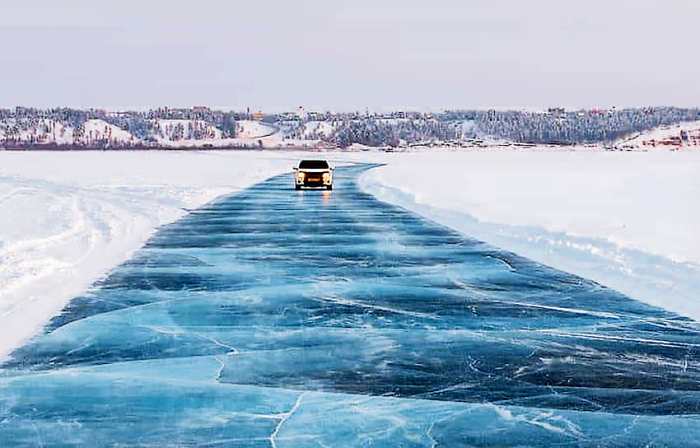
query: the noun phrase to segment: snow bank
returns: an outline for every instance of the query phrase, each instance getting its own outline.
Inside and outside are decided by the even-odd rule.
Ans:
[[[152,152],[36,152],[24,153],[0,152],[0,312],[0,358],[33,335],[73,297],[86,290],[91,284],[142,246],[156,227],[175,220],[186,213],[185,209],[198,207],[220,195],[238,190],[270,176],[290,169],[294,155],[251,152],[240,153]]]
[[[595,280],[638,299],[700,320],[700,234],[698,230],[700,187],[700,152],[672,152],[666,151],[630,153],[579,151],[564,152],[542,151],[492,151],[488,152],[441,152],[394,154],[384,158],[390,165],[368,172],[362,180],[365,189],[386,201],[396,203],[469,235],[557,268]]]

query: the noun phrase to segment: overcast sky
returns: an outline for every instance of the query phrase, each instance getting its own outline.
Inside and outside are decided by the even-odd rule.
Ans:
[[[353,0],[261,0],[239,1],[199,0],[21,0],[0,4],[0,108],[18,105],[122,108],[205,105],[238,109],[287,110],[303,104],[310,109],[348,110],[369,108],[373,110],[512,107],[517,108],[661,105],[700,106],[700,57],[697,31],[700,26],[700,0]]]

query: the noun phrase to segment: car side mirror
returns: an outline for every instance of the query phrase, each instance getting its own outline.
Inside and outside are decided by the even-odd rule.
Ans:
[[[294,172],[295,171],[298,171],[298,167],[293,167]]]

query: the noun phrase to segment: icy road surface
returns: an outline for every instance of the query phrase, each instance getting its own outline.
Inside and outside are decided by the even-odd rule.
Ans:
[[[157,232],[142,250],[56,316],[44,333],[13,353],[0,372],[0,446],[189,446],[316,447],[611,446],[700,446],[700,324],[636,301],[590,281],[555,270],[473,240],[360,192],[355,179],[368,165],[338,169],[335,191],[293,191],[290,175],[279,176],[197,210]]]

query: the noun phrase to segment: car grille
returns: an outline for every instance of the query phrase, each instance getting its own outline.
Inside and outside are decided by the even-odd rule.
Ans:
[[[307,174],[306,173],[305,180],[306,182],[313,183],[317,183],[322,182],[322,175],[321,173],[317,173],[309,174],[311,173]]]

